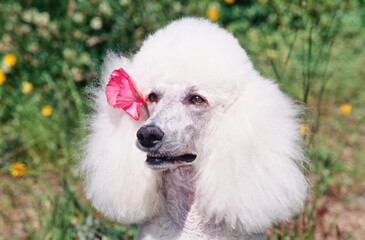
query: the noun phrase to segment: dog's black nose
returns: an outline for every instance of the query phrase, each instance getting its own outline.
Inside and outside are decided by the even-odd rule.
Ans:
[[[150,126],[152,125],[148,126],[144,126],[139,129],[137,133],[137,137],[139,142],[143,147],[147,148],[151,148],[155,146],[156,144],[160,143],[164,135],[164,132],[159,128],[155,126]]]

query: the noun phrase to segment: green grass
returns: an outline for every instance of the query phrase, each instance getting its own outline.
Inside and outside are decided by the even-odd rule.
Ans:
[[[302,104],[306,111],[302,121],[310,127],[310,133],[302,134],[308,145],[308,156],[312,162],[307,172],[312,185],[312,193],[303,211],[287,223],[272,228],[266,235],[272,239],[314,239],[320,223],[320,200],[328,199],[335,193],[337,201],[347,202],[363,193],[362,185],[364,180],[365,152],[361,144],[365,142],[365,110],[363,106],[365,99],[365,52],[365,4],[362,0],[342,1],[292,1],[284,0],[236,1],[232,6],[222,1],[187,1],[181,2],[168,0],[152,1],[66,1],[37,0],[16,2],[7,0],[0,2],[0,58],[13,52],[18,60],[12,68],[1,67],[7,79],[0,86],[0,179],[2,183],[0,193],[0,226],[6,239],[94,239],[134,239],[137,233],[137,226],[122,226],[110,222],[92,208],[84,196],[80,180],[75,171],[80,147],[86,134],[81,123],[90,111],[85,89],[93,84],[98,75],[100,64],[108,49],[130,53],[135,52],[147,34],[182,16],[205,16],[208,8],[213,4],[218,4],[219,14],[218,23],[234,33],[248,53],[256,68],[265,77],[275,79],[283,90]],[[21,177],[15,177],[10,174],[11,163],[22,162],[27,166],[27,173]],[[351,104],[352,112],[346,116],[340,112],[341,104]],[[22,93],[22,82],[30,82],[34,88],[27,94]],[[42,116],[42,107],[50,105],[53,111],[50,116]],[[328,228],[320,230],[325,234],[336,234],[337,229]],[[91,21],[102,20],[102,28],[92,27]],[[350,240],[353,232],[338,233]]]

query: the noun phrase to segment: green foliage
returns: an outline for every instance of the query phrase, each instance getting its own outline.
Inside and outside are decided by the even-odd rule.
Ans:
[[[80,124],[90,111],[85,89],[93,84],[98,75],[100,64],[108,49],[133,55],[148,34],[162,27],[172,20],[187,16],[205,17],[209,8],[214,7],[218,14],[218,23],[233,33],[247,51],[256,68],[266,77],[276,79],[283,90],[304,104],[308,118],[302,120],[310,127],[312,134],[305,133],[304,138],[312,146],[309,155],[312,161],[313,172],[321,179],[317,184],[314,199],[301,215],[297,216],[291,224],[274,229],[270,236],[274,239],[312,239],[315,223],[315,200],[325,194],[328,189],[336,184],[336,176],[346,171],[360,181],[362,172],[356,167],[350,169],[341,161],[344,149],[351,148],[354,152],[353,165],[364,167],[359,140],[363,135],[364,112],[360,110],[365,100],[364,87],[364,47],[365,3],[361,0],[290,1],[286,0],[238,0],[231,4],[220,1],[203,0],[199,1],[186,0],[182,1],[103,0],[73,0],[65,1],[43,0],[23,0],[17,1],[5,0],[0,2],[0,59],[9,53],[15,54],[17,62],[12,68],[2,64],[1,71],[5,73],[6,81],[0,84],[0,157],[0,175],[12,180],[9,171],[11,163],[22,162],[26,164],[27,172],[22,181],[15,181],[15,185],[7,184],[4,190],[7,200],[0,201],[0,209],[15,205],[18,188],[22,189],[34,185],[26,179],[35,180],[43,179],[44,172],[50,173],[58,179],[68,179],[70,185],[64,180],[60,180],[55,191],[45,191],[51,187],[49,182],[41,183],[42,191],[36,190],[25,193],[33,199],[33,208],[43,206],[36,214],[40,227],[35,229],[28,224],[29,219],[24,218],[26,237],[33,239],[68,239],[81,238],[130,239],[136,236],[136,225],[129,228],[108,222],[95,212],[86,202],[81,191],[77,190],[78,182],[74,172],[79,146],[86,133]],[[354,109],[350,116],[342,114],[338,108],[343,103],[351,104]],[[41,111],[46,106],[50,106],[53,112],[48,116]],[[24,91],[24,83],[30,83],[33,88]],[[7,215],[1,214],[1,218],[8,219]]]

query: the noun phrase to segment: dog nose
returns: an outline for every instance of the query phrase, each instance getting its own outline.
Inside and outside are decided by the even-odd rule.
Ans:
[[[155,126],[142,126],[137,132],[137,137],[139,142],[143,147],[147,148],[151,148],[160,143],[164,135],[164,132],[159,128]]]

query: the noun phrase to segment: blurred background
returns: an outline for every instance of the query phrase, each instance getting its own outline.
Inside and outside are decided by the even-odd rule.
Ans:
[[[86,133],[82,123],[91,111],[86,91],[87,87],[94,85],[100,71],[100,66],[108,50],[132,54],[136,52],[147,35],[175,19],[185,16],[205,17],[231,31],[238,39],[261,74],[278,82],[282,90],[298,101],[305,109],[300,130],[307,145],[311,164],[306,172],[311,182],[312,190],[308,202],[302,212],[287,222],[269,229],[266,234],[268,239],[364,239],[365,229],[365,33],[365,0],[323,0],[319,1],[283,0],[202,0],[198,1],[150,0],[60,0],[0,0],[0,226],[0,240],[7,239],[136,239],[137,226],[123,226],[110,222],[92,208],[84,196],[80,179],[76,171],[79,151]]]

